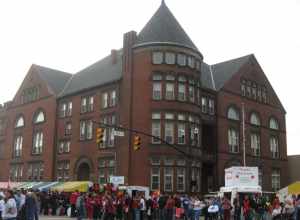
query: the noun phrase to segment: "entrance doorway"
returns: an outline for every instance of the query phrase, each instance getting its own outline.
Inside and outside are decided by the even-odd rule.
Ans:
[[[83,162],[85,163],[81,163],[78,168],[77,179],[79,181],[86,181],[90,180],[90,167],[87,163]]]

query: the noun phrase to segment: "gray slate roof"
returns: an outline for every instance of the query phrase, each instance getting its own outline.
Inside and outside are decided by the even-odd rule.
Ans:
[[[70,79],[72,75],[68,73],[60,71],[45,67],[33,64],[32,67],[33,68],[35,69],[41,78],[45,81],[55,94],[56,95],[58,95],[63,89],[68,80]]]
[[[86,68],[73,75],[71,79],[68,81],[60,95],[61,97],[68,95],[87,89],[95,87],[115,81],[121,79],[122,75],[122,50],[117,51],[117,56],[116,63],[112,65],[112,59],[111,55],[108,56]]]
[[[203,62],[201,65],[201,81],[202,87],[213,90],[215,90],[214,81],[212,76],[213,76],[210,70],[211,66]]]
[[[241,57],[223,62],[215,64],[211,66],[211,70],[212,72],[215,85],[217,91],[221,89],[225,84],[226,82],[232,78],[234,74],[238,72],[238,71],[249,59],[252,55],[252,54]]]
[[[163,1],[159,8],[146,25],[138,35],[137,44],[138,45],[158,43],[163,43],[179,45],[194,49],[194,50],[199,51],[195,45],[186,33],[164,2]]]

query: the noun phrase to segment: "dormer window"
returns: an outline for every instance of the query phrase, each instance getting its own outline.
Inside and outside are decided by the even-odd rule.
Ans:
[[[16,120],[15,128],[19,128],[24,127],[25,123],[24,118],[25,117],[21,116]]]
[[[163,52],[153,52],[152,55],[152,63],[155,64],[162,64],[163,62]]]
[[[176,58],[176,57],[175,53],[170,52],[166,52],[165,56],[165,60],[166,64],[175,64]]]

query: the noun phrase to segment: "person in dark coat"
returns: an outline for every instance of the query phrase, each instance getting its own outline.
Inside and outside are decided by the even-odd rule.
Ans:
[[[37,203],[37,199],[34,193],[32,192],[28,192],[28,193],[25,200],[26,219],[27,220],[38,220],[38,214]]]

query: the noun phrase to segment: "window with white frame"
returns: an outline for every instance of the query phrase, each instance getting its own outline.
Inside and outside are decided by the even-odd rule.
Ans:
[[[30,180],[39,181],[43,179],[44,173],[44,163],[42,162],[33,162],[28,164],[28,168],[27,172],[28,180]]]
[[[177,128],[178,132],[177,130],[178,140],[178,144],[185,144],[185,124],[183,123],[179,123],[177,124]]]
[[[272,191],[276,192],[277,191],[280,189],[280,170],[278,169],[273,169],[272,171],[272,175],[271,179],[272,183]]]
[[[279,130],[279,124],[277,120],[278,119],[276,119],[273,117],[271,117],[269,123],[269,128],[275,130]]]
[[[180,167],[176,169],[176,173],[177,177],[176,181],[177,185],[177,192],[184,192],[185,190],[185,168],[181,167]]]
[[[176,58],[176,57],[175,53],[170,52],[166,52],[165,55],[165,63],[168,64],[172,64],[170,65],[175,64]]]
[[[179,83],[178,86],[178,100],[181,101],[185,101],[186,99],[186,87],[184,83]]]
[[[239,133],[236,129],[232,128],[231,127],[228,131],[228,138],[229,152],[234,153],[239,153]]]
[[[41,123],[45,121],[45,116],[43,111],[40,111],[36,113],[34,119],[34,123],[36,124]]]
[[[188,56],[188,66],[191,68],[195,68],[195,58],[191,56]]]
[[[255,113],[252,113],[250,117],[250,122],[251,124],[256,126],[260,126],[261,124],[259,116]]]
[[[233,120],[239,120],[240,118],[239,113],[237,109],[233,107],[230,107],[228,110],[227,114],[227,118]]]
[[[206,114],[208,111],[207,98],[206,97],[202,97],[201,100],[201,105],[202,113]]]
[[[23,174],[23,164],[11,164],[10,169],[10,181],[19,182],[22,180]]]
[[[58,152],[59,154],[68,153],[70,152],[70,144],[71,144],[70,140],[61,140],[63,141],[59,141],[58,146]]]
[[[92,96],[85,96],[87,97],[82,97],[81,102],[81,113],[92,112],[94,108],[94,97]]]
[[[24,116],[23,118],[23,116],[19,116],[17,119],[15,124],[15,128],[20,128],[25,126]]]
[[[109,128],[108,131],[108,146],[112,147],[113,145],[114,147],[115,141],[115,137],[114,130],[116,129],[112,128]],[[110,125],[116,125],[116,116],[114,115],[112,115],[108,118],[110,118]]]
[[[70,161],[58,161],[57,164],[57,180],[60,181],[68,181],[70,178],[69,174],[70,168]]]
[[[159,73],[154,73],[152,77],[152,80],[155,81],[161,81],[162,79],[162,75]]]
[[[180,66],[186,66],[186,55],[181,53],[180,52],[177,56],[177,64]]]
[[[155,64],[161,64],[163,63],[163,59],[164,57],[163,52],[153,52],[152,55],[152,63]]]
[[[174,123],[172,122],[165,122],[165,141],[168,143],[173,143],[174,141]]]
[[[80,140],[91,140],[93,137],[93,124],[92,120],[83,120],[81,121],[80,122]]]
[[[68,117],[72,115],[72,102],[70,101],[66,101],[68,102],[64,102],[60,104],[59,109],[59,117],[63,118],[64,117]]]
[[[164,191],[167,192],[172,192],[173,190],[173,168],[171,167],[165,167],[164,170]]]
[[[162,86],[161,82],[154,82],[153,85],[153,92],[152,96],[153,100],[161,100],[162,96]]]
[[[215,103],[213,99],[208,99],[208,111],[210,115],[214,115],[215,113]]]
[[[101,143],[100,148],[113,147],[115,144],[115,135],[114,128],[104,128],[102,144]],[[105,124],[114,125],[116,125],[116,115],[105,115],[101,117],[101,122]]]
[[[271,137],[270,138],[270,149],[272,158],[276,159],[279,158],[279,144],[278,137],[274,136],[273,136]]]
[[[117,95],[116,90],[112,90],[110,93],[110,99],[109,104],[110,102],[110,107],[112,107],[116,106],[117,102]]]
[[[152,121],[152,136],[154,136],[160,138],[161,138],[161,122],[159,121]],[[161,141],[159,139],[152,137],[152,143],[155,144],[161,143]]]
[[[66,122],[65,127],[65,135],[67,136],[72,134],[72,123],[70,122]]]
[[[174,89],[174,83],[166,83],[165,99],[168,100],[174,100],[175,96]]]
[[[43,133],[42,131],[37,131],[39,132],[35,132],[33,139],[32,154],[41,154],[43,150],[43,141],[44,143],[43,138],[44,138]]]
[[[160,188],[160,168],[158,167],[152,167],[151,170],[151,190],[159,190]]]
[[[19,135],[20,136],[16,136],[14,140],[14,146],[13,153],[13,157],[21,157],[22,155],[22,149],[23,141],[23,137]]]
[[[102,93],[101,102],[102,109],[103,108],[108,108],[108,94],[109,93],[106,92]]]
[[[252,155],[255,156],[260,156],[260,148],[261,150],[260,142],[260,138],[259,134],[255,133],[251,133],[251,147]]]

